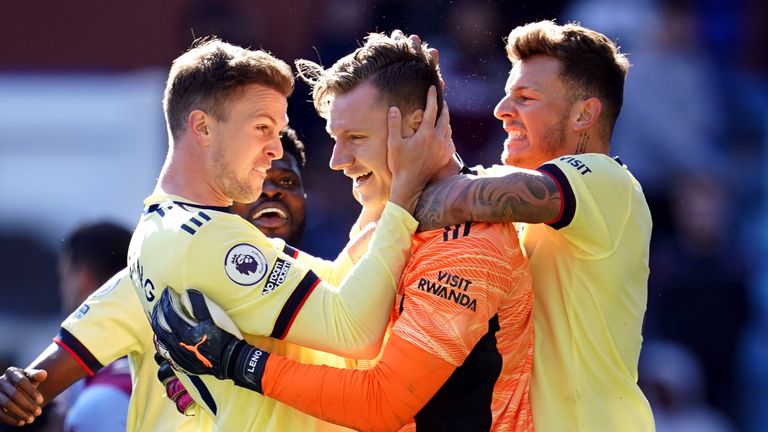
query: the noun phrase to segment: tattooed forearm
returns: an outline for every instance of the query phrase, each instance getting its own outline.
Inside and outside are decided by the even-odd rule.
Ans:
[[[478,177],[456,176],[430,186],[422,193],[414,214],[415,218],[420,222],[419,230],[429,230],[468,221],[499,222],[516,222],[539,223],[554,219],[559,213],[561,197],[554,181],[542,173],[519,171],[500,177]]]

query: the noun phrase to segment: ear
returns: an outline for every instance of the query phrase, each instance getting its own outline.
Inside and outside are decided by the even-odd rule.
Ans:
[[[187,130],[196,141],[200,142],[204,145],[207,145],[210,135],[211,117],[201,110],[192,110],[187,117]]]
[[[405,116],[402,123],[402,127],[401,131],[402,137],[406,138],[412,136],[418,129],[423,119],[424,110],[418,109],[413,111],[409,114]]]
[[[577,102],[574,106],[574,114],[573,112],[574,121],[572,122],[573,128],[575,132],[580,132],[590,128],[596,123],[600,116],[602,109],[602,103],[598,98],[592,97],[585,100]]]

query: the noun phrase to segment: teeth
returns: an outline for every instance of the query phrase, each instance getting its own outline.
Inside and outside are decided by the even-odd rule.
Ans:
[[[370,172],[357,176],[353,177],[353,181],[355,185],[357,185],[365,179],[363,178],[365,178],[371,174],[373,173],[371,172]]]
[[[510,130],[508,133],[508,135],[516,138],[521,138],[525,137],[525,133],[515,130]]]
[[[253,217],[253,219],[257,219],[263,216],[268,213],[276,213],[280,218],[287,219],[287,215],[282,209],[275,207],[269,207],[263,209],[256,213]]]

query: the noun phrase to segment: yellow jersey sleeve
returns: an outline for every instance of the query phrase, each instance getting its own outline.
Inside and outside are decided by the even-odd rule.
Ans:
[[[126,431],[183,431],[206,430],[196,428],[197,423],[206,420],[202,416],[196,418],[183,416],[176,411],[173,402],[164,398],[164,388],[156,378],[158,367],[153,359],[154,351],[152,340],[152,332],[126,269],[118,273],[87,298],[79,308],[67,317],[54,341],[73,356],[78,363],[91,375],[107,364],[127,355],[130,363],[133,386],[126,421]]]
[[[126,268],[113,277],[86,299],[82,305],[65,319],[56,341],[78,359],[88,372],[92,373],[119,358],[131,353],[143,352],[145,346],[152,334],[151,328],[145,317],[142,307],[135,293]]]
[[[270,239],[275,245],[278,250],[283,250],[283,252],[305,266],[312,269],[319,278],[332,285],[339,285],[345,276],[350,272],[354,265],[354,263],[351,258],[347,253],[347,248],[343,249],[337,258],[332,261],[322,259],[308,254],[287,244],[281,239]]]
[[[612,253],[618,245],[633,208],[633,199],[637,195],[635,189],[640,189],[639,183],[626,173],[626,168],[617,161],[603,154],[583,154],[560,157],[543,165],[537,170],[548,175],[556,182],[562,197],[561,211],[556,219],[548,222],[550,226],[560,231],[564,238],[576,245],[577,256],[584,258],[600,259]]]

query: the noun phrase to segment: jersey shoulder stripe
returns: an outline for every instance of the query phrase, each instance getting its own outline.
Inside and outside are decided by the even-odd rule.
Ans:
[[[296,287],[284,305],[277,318],[272,332],[269,336],[281,340],[285,338],[299,311],[311,293],[320,282],[320,279],[313,271],[309,270]]]
[[[287,255],[293,258],[294,260],[298,258],[299,252],[299,250],[290,246],[286,243],[283,248],[283,252]]]
[[[555,181],[561,196],[561,206],[559,214],[556,218],[550,221],[546,223],[556,229],[564,228],[570,224],[575,214],[576,206],[576,201],[574,192],[566,176],[559,167],[554,164],[545,164],[538,168],[539,171],[549,176]]]
[[[61,328],[56,336],[53,340],[56,344],[60,346],[72,356],[90,376],[96,375],[94,374],[104,367],[89,350],[74,336],[70,332],[63,328]]]

